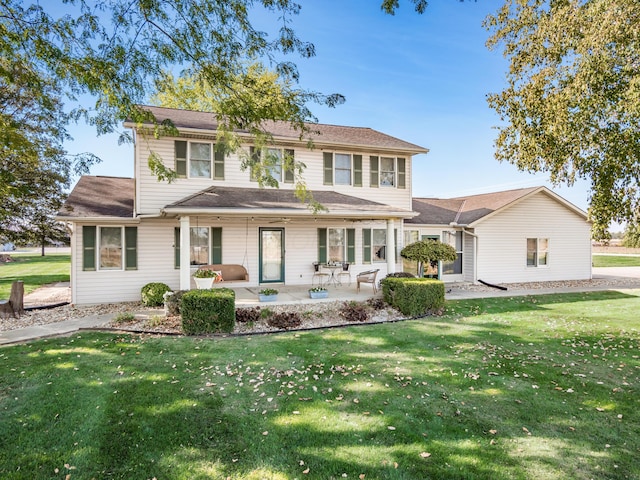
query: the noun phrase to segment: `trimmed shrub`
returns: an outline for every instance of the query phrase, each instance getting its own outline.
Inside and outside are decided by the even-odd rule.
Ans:
[[[153,282],[147,284],[142,287],[141,292],[141,299],[142,303],[146,306],[154,307],[159,306],[163,306],[164,302],[164,298],[163,297],[165,293],[171,290],[169,286],[163,283],[159,282]]]
[[[179,290],[174,292],[168,292],[164,296],[164,301],[165,311],[167,315],[171,316],[175,316],[180,315],[181,311],[180,307],[182,296],[190,290]]]
[[[443,309],[445,302],[445,292],[444,283],[438,280],[421,278],[386,278],[381,281],[384,300],[401,311],[404,315],[413,316],[420,316],[432,313],[438,313]]]
[[[182,320],[182,326],[184,333],[191,335],[224,332],[232,332],[235,325],[235,292],[229,288],[217,288],[208,290],[193,290],[183,293],[180,305]]]

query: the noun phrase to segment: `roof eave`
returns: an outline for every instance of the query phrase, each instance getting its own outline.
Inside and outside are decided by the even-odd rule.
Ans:
[[[422,147],[414,146],[417,148],[379,146],[368,144],[364,144],[344,142],[325,142],[314,139],[297,138],[273,135],[273,139],[275,143],[294,143],[300,145],[306,145],[311,141],[315,147],[319,148],[326,147],[340,147],[354,149],[370,150],[399,153],[410,155],[427,154],[430,150]],[[176,127],[180,133],[199,135],[215,136],[217,132],[216,130],[186,127]],[[152,128],[148,124],[140,125],[130,122],[125,122],[123,127],[139,129]],[[253,136],[247,132],[235,132],[241,137],[251,140]]]
[[[355,211],[351,210],[332,210],[327,212],[323,212],[314,213],[310,211],[290,208],[272,209],[246,208],[223,207],[219,208],[197,207],[179,207],[166,207],[161,211],[168,215],[193,215],[232,216],[247,217],[270,216],[277,217],[288,216],[302,218],[334,218],[332,217],[353,219],[364,218],[368,219],[411,218],[417,213],[403,210],[390,210],[386,211],[366,210]]]

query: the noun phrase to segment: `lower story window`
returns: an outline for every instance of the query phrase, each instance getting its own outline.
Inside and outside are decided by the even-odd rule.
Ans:
[[[452,262],[444,262],[442,265],[442,274],[450,275],[457,274],[462,274],[463,244],[463,231],[457,231],[455,232],[443,232],[443,242],[450,245],[455,248],[458,257]]]
[[[101,227],[100,230],[99,268],[102,270],[118,270],[122,269],[122,227]]]
[[[382,229],[372,229],[372,244],[373,262],[382,262],[386,260],[386,248],[387,234],[386,230]]]
[[[527,238],[527,252],[526,261],[528,267],[548,266],[548,250],[549,242],[548,238]]]
[[[96,270],[96,265],[98,270],[137,270],[137,227],[107,226],[82,226],[83,253],[82,260],[84,271]]]
[[[346,261],[346,240],[345,229],[338,229],[328,228],[328,244],[329,262],[342,262]]]
[[[190,265],[205,265],[209,264],[209,227],[190,227]]]

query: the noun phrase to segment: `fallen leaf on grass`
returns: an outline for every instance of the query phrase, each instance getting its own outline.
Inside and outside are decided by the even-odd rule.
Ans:
[[[494,435],[498,432],[497,431],[496,429],[493,429],[489,430],[489,433],[493,435]]]
[[[531,434],[531,433],[526,427],[522,427],[522,430],[530,436]]]
[[[310,468],[305,469],[302,473],[304,474],[308,474],[310,472]]]
[[[423,458],[429,458],[431,455],[431,453],[425,452],[421,452],[420,455]]]
[[[395,430],[397,429],[393,426],[388,426],[388,428],[387,426],[388,430]]]

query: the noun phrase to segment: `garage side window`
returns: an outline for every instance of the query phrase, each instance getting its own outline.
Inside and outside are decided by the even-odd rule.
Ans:
[[[526,257],[527,267],[539,267],[548,265],[548,256],[549,242],[548,238],[527,238],[527,253]]]

